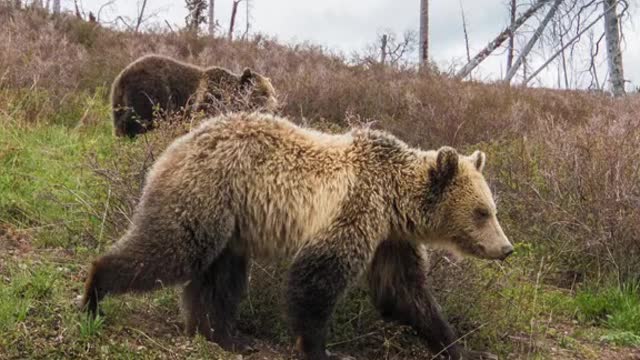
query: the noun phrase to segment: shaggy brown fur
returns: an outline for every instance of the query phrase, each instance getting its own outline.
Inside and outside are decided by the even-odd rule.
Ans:
[[[154,112],[158,110],[169,112],[185,110],[187,119],[189,113],[195,111],[203,111],[208,115],[216,115],[223,111],[263,109],[269,111],[275,110],[277,106],[275,91],[269,79],[246,68],[240,76],[220,67],[203,68],[160,55],[146,55],[129,64],[116,78],[112,84],[111,97],[113,113],[114,129],[115,135],[133,137],[154,128]]]
[[[246,290],[247,263],[251,257],[289,256],[293,258],[288,285],[288,312],[298,347],[306,359],[328,359],[325,349],[327,325],[336,303],[347,287],[368,269],[373,300],[385,318],[413,326],[433,350],[458,359],[463,351],[426,287],[422,249],[426,245],[439,245],[481,258],[502,259],[514,250],[499,226],[492,196],[482,174],[485,158],[479,151],[467,157],[446,146],[435,152],[413,149],[392,136],[380,131],[359,129],[340,135],[330,135],[299,127],[282,118],[257,114],[236,113],[209,120],[173,143],[152,166],[130,228],[113,249],[93,263],[83,302],[93,314],[97,311],[99,300],[107,294],[152,290],[162,284],[166,286],[188,282],[182,294],[188,333],[198,332],[230,349],[239,344],[234,324],[237,307]]]

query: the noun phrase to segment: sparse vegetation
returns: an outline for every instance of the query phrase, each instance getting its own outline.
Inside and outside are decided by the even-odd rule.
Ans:
[[[521,358],[617,358],[640,353],[640,205],[640,98],[636,95],[614,100],[604,95],[459,82],[435,73],[353,63],[308,44],[285,46],[259,35],[243,42],[197,37],[187,32],[134,34],[115,32],[65,16],[53,19],[38,11],[17,11],[0,6],[0,229],[0,358],[234,358],[207,341],[181,336],[178,291],[169,288],[152,294],[111,298],[104,303],[105,317],[94,321],[85,320],[74,307],[90,260],[120,236],[136,203],[144,173],[157,154],[182,130],[167,126],[134,141],[113,138],[107,87],[121,68],[144,53],[157,52],[202,65],[217,64],[237,72],[247,65],[271,78],[285,105],[281,112],[302,124],[337,132],[349,125],[366,123],[389,130],[411,144],[433,149],[446,144],[465,150],[479,148],[488,153],[488,178],[498,198],[499,217],[508,236],[516,243],[516,253],[506,265],[474,260],[452,261],[442,253],[435,253],[430,271],[437,296],[465,342],[473,348]],[[332,325],[330,347],[363,358],[405,359],[428,358],[425,349],[407,329],[380,322],[363,289],[356,288],[342,301]],[[282,304],[283,265],[253,265],[250,294],[242,309],[242,329],[264,341],[262,356],[271,359],[289,358],[290,342]]]

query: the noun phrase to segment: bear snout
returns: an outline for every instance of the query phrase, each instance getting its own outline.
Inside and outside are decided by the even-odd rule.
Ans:
[[[514,252],[514,249],[512,245],[510,244],[502,247],[502,250],[501,248],[502,254],[500,258],[499,256],[499,260],[503,261]]]

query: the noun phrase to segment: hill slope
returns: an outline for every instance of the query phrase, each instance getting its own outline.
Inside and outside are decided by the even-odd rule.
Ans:
[[[341,131],[348,126],[374,122],[371,126],[387,129],[413,145],[431,149],[450,144],[464,151],[480,148],[488,153],[488,178],[497,195],[501,221],[518,250],[506,265],[473,260],[456,262],[439,253],[434,255],[430,277],[439,300],[468,347],[498,353],[503,358],[640,358],[640,293],[637,283],[640,272],[640,131],[640,98],[615,100],[596,94],[457,82],[439,74],[375,66],[353,65],[312,45],[283,46],[260,35],[240,43],[176,33],[135,34],[115,32],[69,17],[54,18],[35,11],[19,12],[0,6],[0,110],[0,358],[236,358],[204,340],[182,337],[177,291],[171,288],[152,294],[111,298],[105,302],[106,319],[89,323],[74,308],[75,297],[80,293],[88,262],[121,235],[139,195],[141,181],[152,160],[180,130],[168,127],[135,141],[112,138],[107,92],[111,81],[128,62],[145,53],[161,53],[203,65],[221,65],[237,71],[247,65],[271,77],[283,101],[282,113],[301,123],[329,131]],[[425,348],[409,330],[380,322],[364,291],[358,286],[341,302],[331,328],[331,348],[365,359],[429,359]],[[290,341],[283,315],[282,284],[284,264],[257,264],[253,267],[250,297],[242,306],[241,328],[261,340],[261,351],[248,359],[290,358]]]

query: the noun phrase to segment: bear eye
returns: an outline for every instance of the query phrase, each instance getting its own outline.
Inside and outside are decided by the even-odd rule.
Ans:
[[[478,220],[485,220],[489,218],[490,216],[490,212],[485,208],[476,208],[474,211],[474,217]]]

